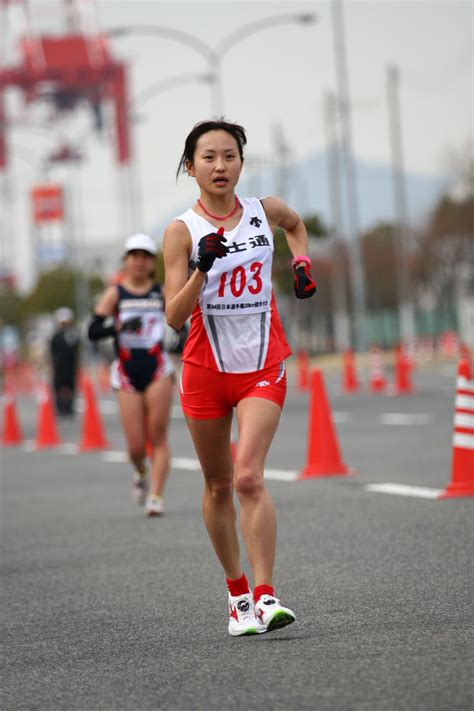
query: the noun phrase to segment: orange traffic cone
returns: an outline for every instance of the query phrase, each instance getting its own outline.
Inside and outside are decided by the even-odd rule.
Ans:
[[[311,396],[308,439],[307,463],[299,475],[299,479],[315,478],[320,476],[343,475],[351,474],[349,469],[342,460],[323,381],[323,377],[319,369],[313,369],[311,377]]]
[[[35,442],[36,447],[40,449],[56,446],[62,442],[58,433],[55,415],[51,395],[50,388],[46,385],[41,385],[39,392],[39,401],[37,425],[37,434]]]
[[[395,394],[399,395],[412,393],[414,390],[411,378],[412,365],[405,353],[402,346],[398,346],[396,350],[395,375]]]
[[[343,355],[343,391],[347,393],[354,392],[359,389],[353,353],[351,349],[347,349]]]
[[[24,440],[21,432],[16,413],[15,399],[12,391],[6,391],[4,395],[4,410],[2,436],[1,441],[4,446],[14,446],[19,444]]]
[[[309,386],[309,359],[307,351],[297,351],[297,387],[299,391],[307,390]]]
[[[472,366],[471,353],[469,348],[465,342],[460,342],[459,345],[459,351],[460,359],[462,360],[466,360],[469,364],[469,365],[472,370]]]
[[[370,390],[374,393],[379,393],[384,391],[387,385],[381,356],[381,349],[377,346],[373,346],[370,350]]]
[[[90,379],[84,375],[82,379],[82,388],[85,401],[85,407],[82,422],[82,434],[79,446],[80,451],[85,451],[97,449],[104,449],[108,447],[108,443],[105,436],[102,421],[97,406],[93,388]]]
[[[461,360],[459,364],[455,408],[452,467],[451,482],[440,496],[440,499],[470,496],[474,496],[474,381],[468,360]]]

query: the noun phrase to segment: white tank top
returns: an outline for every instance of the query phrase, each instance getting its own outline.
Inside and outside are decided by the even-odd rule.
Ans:
[[[134,294],[121,285],[118,285],[119,296],[116,311],[116,319],[118,326],[129,320],[140,316],[142,326],[136,331],[118,331],[117,339],[119,348],[136,349],[149,349],[162,342],[164,338],[165,323],[164,310],[164,302],[160,285],[156,283],[143,295]]]
[[[241,220],[233,230],[223,232],[229,252],[224,258],[216,259],[208,273],[198,299],[198,306],[201,312],[205,329],[218,369],[227,372],[250,372],[262,369],[267,354],[271,316],[272,290],[271,276],[273,252],[273,237],[262,204],[258,198],[239,198],[243,209]],[[196,267],[199,240],[204,236],[219,229],[191,209],[176,218],[187,225],[192,241],[192,248],[189,264],[190,274]]]

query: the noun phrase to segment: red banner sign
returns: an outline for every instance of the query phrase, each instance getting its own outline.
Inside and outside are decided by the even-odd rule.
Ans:
[[[35,224],[39,224],[50,221],[57,221],[62,220],[64,216],[63,195],[62,187],[58,185],[45,185],[32,188],[32,193],[33,219]]]

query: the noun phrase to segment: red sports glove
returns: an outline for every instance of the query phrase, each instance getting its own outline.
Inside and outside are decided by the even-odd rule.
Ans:
[[[310,273],[310,267],[308,263],[303,266],[294,266],[294,291],[297,298],[302,299],[310,298],[317,290],[316,284]]]
[[[227,254],[228,250],[224,243],[226,240],[223,235],[225,229],[221,226],[217,231],[217,233],[211,233],[206,235],[199,240],[198,247],[198,253],[197,268],[202,272],[208,272],[211,268],[216,258],[222,258]]]

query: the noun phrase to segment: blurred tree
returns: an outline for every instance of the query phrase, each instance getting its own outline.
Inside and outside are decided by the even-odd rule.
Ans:
[[[293,277],[290,264],[291,256],[283,230],[277,227],[274,234],[274,244],[273,267],[272,277],[278,289],[285,293],[290,293],[293,288]],[[309,237],[309,242],[308,249],[310,254],[314,252],[312,245],[314,240],[327,236],[328,230],[319,216],[315,214],[303,218]]]
[[[44,313],[52,313],[58,308],[66,306],[76,311],[75,296],[75,279],[79,277],[74,271],[65,267],[57,267],[42,274],[32,292],[22,300],[20,307],[20,317],[23,322],[29,317]],[[104,283],[97,275],[87,276],[88,288],[91,299],[104,288]]]
[[[21,326],[21,299],[12,286],[7,284],[0,285],[0,327],[7,325]]]
[[[361,235],[364,259],[366,282],[367,305],[370,310],[387,309],[396,309],[398,300],[396,276],[396,256],[394,240],[396,240],[394,226],[388,223],[380,223]]]
[[[470,279],[474,281],[474,182],[469,190],[463,191],[461,199],[458,190],[451,194],[443,195],[438,202],[426,227],[419,236],[419,249],[416,264],[416,278],[418,289],[430,292],[435,303],[444,308],[454,303],[456,285],[461,268],[470,270]]]

